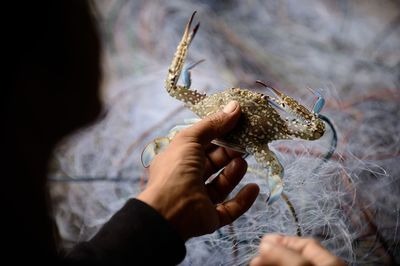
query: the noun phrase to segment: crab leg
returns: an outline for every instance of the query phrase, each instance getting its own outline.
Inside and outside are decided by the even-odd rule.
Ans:
[[[325,130],[325,125],[323,121],[319,119],[318,115],[322,108],[324,104],[324,100],[320,94],[316,95],[319,97],[315,105],[314,104],[313,112],[310,111],[294,99],[286,95],[280,91],[260,81],[255,81],[258,83],[266,87],[272,91],[277,98],[270,97],[270,99],[273,103],[272,106],[279,106],[279,109],[283,110],[288,113],[293,115],[297,118],[291,119],[287,119],[288,133],[289,135],[303,139],[309,140],[313,140],[318,139],[324,134]]]
[[[282,179],[284,172],[283,168],[276,156],[267,146],[262,148],[258,147],[251,147],[247,149],[248,152],[254,155],[256,160],[258,164],[265,168],[270,168],[268,179],[268,183],[270,192],[269,198],[268,196],[267,202],[269,205],[273,203],[280,198],[283,190],[283,184]]]
[[[183,36],[178,46],[172,62],[169,68],[167,78],[165,84],[166,89],[169,94],[176,99],[181,100],[193,105],[205,98],[205,95],[199,93],[195,90],[189,90],[189,87],[177,85],[180,75],[182,71],[185,60],[187,55],[188,49],[199,27],[199,22],[190,32],[191,25],[196,12],[196,10],[192,15],[190,19],[185,28]],[[191,85],[189,83],[185,85]],[[186,72],[190,70],[189,68]]]

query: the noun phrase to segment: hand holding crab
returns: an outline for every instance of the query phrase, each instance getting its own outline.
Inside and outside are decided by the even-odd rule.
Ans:
[[[242,114],[236,126],[227,135],[213,140],[213,143],[243,153],[253,155],[260,166],[270,170],[268,180],[270,191],[268,202],[270,204],[279,199],[283,189],[282,179],[284,174],[284,169],[274,153],[269,149],[268,144],[275,140],[299,138],[307,140],[317,140],[325,133],[325,124],[318,116],[324,104],[324,99],[317,93],[318,99],[314,106],[313,111],[309,110],[294,99],[275,89],[259,81],[257,82],[270,89],[275,97],[240,88],[230,88],[218,93],[207,96],[194,90],[190,89],[191,81],[190,71],[198,62],[183,68],[188,49],[199,27],[198,23],[191,32],[191,25],[196,12],[194,12],[186,26],[184,33],[169,69],[165,85],[169,95],[185,103],[188,108],[201,118],[203,118],[216,113],[231,101],[236,101],[241,105]],[[168,137],[157,139],[145,148],[142,154],[142,161],[145,166],[149,165],[153,157],[168,144],[177,131],[184,127],[181,126],[173,129]],[[291,115],[295,118],[282,118],[277,110],[278,109]],[[184,85],[178,85],[177,82],[183,70]]]
[[[150,166],[149,179],[146,189],[137,197],[155,209],[174,226],[184,240],[194,236],[210,233],[223,226],[232,222],[249,208],[257,197],[259,190],[257,184],[249,184],[241,189],[232,199],[225,201],[225,199],[244,176],[247,166],[246,161],[242,158],[240,153],[217,146],[210,143],[212,139],[223,135],[234,127],[240,116],[240,109],[237,103],[233,105],[228,105],[224,112],[219,112],[204,119],[195,125],[179,132],[167,148],[156,157]],[[215,172],[219,174],[211,181],[205,183]],[[222,167],[223,171],[219,172]]]

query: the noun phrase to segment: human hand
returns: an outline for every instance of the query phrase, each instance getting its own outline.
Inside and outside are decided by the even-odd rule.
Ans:
[[[337,257],[333,255],[320,245],[316,240],[308,238],[304,238],[271,234],[263,237],[259,247],[259,254],[250,262],[250,266],[274,266],[287,265],[294,266],[299,265],[306,266],[304,265],[327,266],[343,266],[346,264]]]
[[[232,222],[246,211],[253,204],[260,190],[256,184],[249,184],[242,188],[235,197],[225,202],[225,199],[243,177],[247,169],[246,161],[240,157],[240,153],[212,145],[211,141],[228,133],[235,125],[240,116],[240,108],[238,102],[231,102],[221,111],[204,119],[192,126],[178,133],[166,149],[155,157],[150,166],[149,175],[149,181],[145,190],[137,197],[154,208],[176,228],[184,240],[192,237],[214,232],[217,229]],[[224,167],[226,168],[210,183],[205,185],[206,179]]]

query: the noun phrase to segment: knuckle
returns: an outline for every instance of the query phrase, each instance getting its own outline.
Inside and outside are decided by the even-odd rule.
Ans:
[[[307,238],[306,241],[307,241],[309,245],[316,246],[321,246],[320,243],[320,242],[313,238]]]
[[[173,139],[172,142],[177,143],[184,142],[189,143],[193,142],[197,142],[197,140],[195,136],[196,134],[197,133],[192,131],[194,130],[191,128],[186,128],[176,134]]]
[[[218,113],[209,117],[208,122],[211,128],[212,128],[217,131],[220,131],[221,125],[223,125],[225,118],[224,120],[224,115],[220,113]]]
[[[272,241],[276,243],[282,243],[282,242],[284,238],[285,237],[279,234],[273,233],[271,234],[264,235],[264,237],[262,239],[263,242],[268,242]]]

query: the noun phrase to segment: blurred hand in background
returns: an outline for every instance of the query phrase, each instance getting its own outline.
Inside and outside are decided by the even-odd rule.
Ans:
[[[263,237],[259,247],[259,254],[251,261],[250,266],[277,266],[281,265],[296,266],[314,265],[319,266],[343,266],[346,264],[337,257],[330,253],[315,240],[310,238],[304,238],[274,234],[270,234]]]

